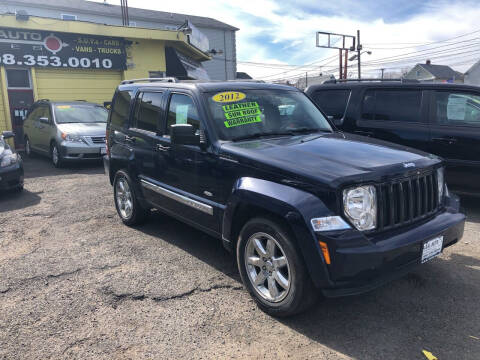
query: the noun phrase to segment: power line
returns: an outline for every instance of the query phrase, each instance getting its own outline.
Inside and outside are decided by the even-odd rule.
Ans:
[[[404,49],[412,48],[413,47],[417,47],[428,46],[434,44],[446,42],[453,40],[470,35],[476,33],[480,32],[480,29],[468,33],[456,36],[452,38],[442,40],[428,43],[425,43],[422,45],[408,47],[404,47]],[[383,45],[381,44],[387,45],[392,43],[371,43],[369,44],[364,44],[364,46],[373,45]],[[406,44],[404,43],[398,43],[401,44]],[[402,48],[397,48],[400,49]]]

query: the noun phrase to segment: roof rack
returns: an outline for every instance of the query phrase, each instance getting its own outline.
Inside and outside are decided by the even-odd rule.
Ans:
[[[363,78],[361,79],[333,79],[325,81],[324,84],[333,84],[337,83],[354,82],[393,82],[412,83],[420,83],[420,81],[416,79],[395,78],[389,79],[383,78],[385,79],[377,78]]]
[[[124,84],[131,84],[139,82],[166,82],[175,83],[179,80],[174,77],[165,77],[163,78],[142,78],[136,79],[124,80],[120,83],[123,85]]]

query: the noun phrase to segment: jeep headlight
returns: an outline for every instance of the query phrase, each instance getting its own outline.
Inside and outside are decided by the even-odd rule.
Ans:
[[[13,154],[11,150],[5,150],[4,153],[3,157],[1,159],[0,167],[6,167],[15,164],[17,161],[18,163],[19,158],[18,154],[14,153]]]
[[[437,173],[438,193],[438,200],[441,205],[445,192],[445,188],[446,186],[444,176],[444,167],[437,169]]]
[[[374,229],[376,228],[377,220],[377,199],[375,186],[362,186],[344,190],[343,195],[344,213],[358,230],[362,231]]]

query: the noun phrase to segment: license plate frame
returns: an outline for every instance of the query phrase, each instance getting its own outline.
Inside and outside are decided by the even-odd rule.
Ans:
[[[100,155],[106,155],[106,147],[102,147],[101,149],[100,147]]]
[[[421,261],[422,264],[427,262],[431,260],[440,254],[442,253],[443,247],[444,236],[442,235],[428,240],[424,242],[422,246]]]

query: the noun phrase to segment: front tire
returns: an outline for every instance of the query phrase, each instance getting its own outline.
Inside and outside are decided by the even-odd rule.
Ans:
[[[149,213],[148,209],[143,208],[138,198],[134,184],[127,172],[120,170],[115,175],[113,184],[114,190],[114,199],[117,212],[124,224],[130,226],[138,225],[144,222],[147,218]]]
[[[61,168],[63,165],[64,161],[62,156],[56,143],[52,143],[51,148],[51,154],[52,164],[57,168]]]
[[[260,308],[267,313],[273,316],[283,317],[290,316],[305,310],[315,302],[318,294],[310,278],[303,260],[293,237],[287,227],[279,222],[265,218],[254,218],[246,223],[241,231],[237,247],[237,263],[243,283]]]

